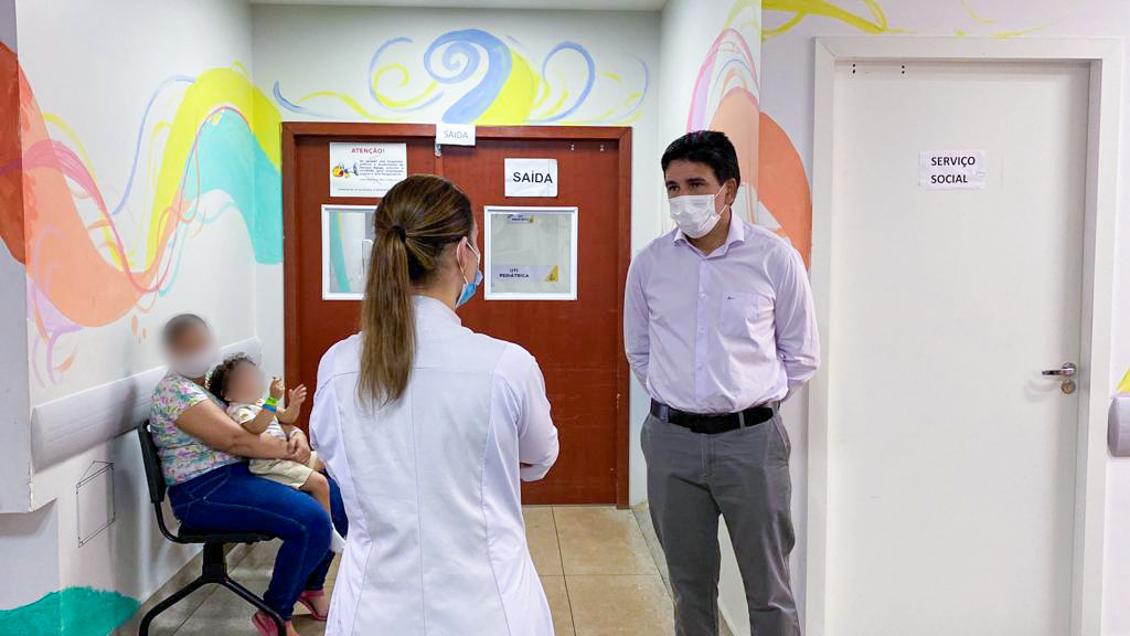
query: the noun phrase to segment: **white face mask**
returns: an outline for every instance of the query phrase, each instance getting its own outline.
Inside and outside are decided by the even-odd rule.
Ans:
[[[184,377],[192,379],[201,378],[207,375],[210,370],[220,361],[220,353],[218,347],[213,343],[208,348],[187,356],[174,357],[169,359],[169,367],[175,372]]]
[[[715,208],[715,200],[722,190],[712,195],[685,195],[669,199],[670,214],[678,227],[688,237],[697,239],[709,233],[717,224],[720,219],[720,215]]]

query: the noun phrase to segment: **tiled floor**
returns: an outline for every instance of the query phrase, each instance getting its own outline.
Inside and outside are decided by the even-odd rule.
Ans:
[[[558,636],[589,636],[620,635],[661,636],[673,633],[671,600],[633,512],[603,507],[530,507],[525,510],[529,547],[550,603]],[[226,591],[208,588],[195,593],[180,612],[171,611],[154,622],[152,635],[201,636],[256,634],[250,624],[250,607]],[[233,568],[233,576],[258,593],[265,589],[277,545],[263,544],[251,550]],[[323,625],[308,618],[300,606],[294,619],[296,627],[303,636],[322,636]],[[330,588],[336,575],[336,564],[330,573]]]

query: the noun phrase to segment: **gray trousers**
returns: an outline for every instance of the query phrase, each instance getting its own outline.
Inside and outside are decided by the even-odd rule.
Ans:
[[[755,426],[714,435],[698,434],[648,415],[640,437],[647,464],[647,485],[651,517],[666,558],[674,595],[675,623],[677,636],[715,636],[720,632],[717,600],[720,565],[718,514],[725,518],[744,584],[749,611],[751,632],[756,636],[799,636],[801,631],[790,583],[788,556],[795,542],[790,510],[789,440],[778,413],[772,419]]]

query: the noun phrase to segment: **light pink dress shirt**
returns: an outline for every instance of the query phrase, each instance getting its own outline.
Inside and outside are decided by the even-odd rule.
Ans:
[[[810,288],[802,258],[785,240],[768,230],[733,217],[724,245],[705,256],[678,230],[657,238],[634,258],[629,272],[625,300],[625,347],[631,368],[653,399],[683,411],[708,414],[736,412],[760,404],[784,399],[790,390],[800,386],[813,376],[819,365],[819,340]]]

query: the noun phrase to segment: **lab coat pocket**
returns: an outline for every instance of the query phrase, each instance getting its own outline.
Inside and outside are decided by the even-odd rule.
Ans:
[[[757,294],[740,292],[729,292],[722,295],[718,326],[721,334],[731,337],[750,337],[752,328],[764,315],[768,314],[771,304],[769,300]]]

